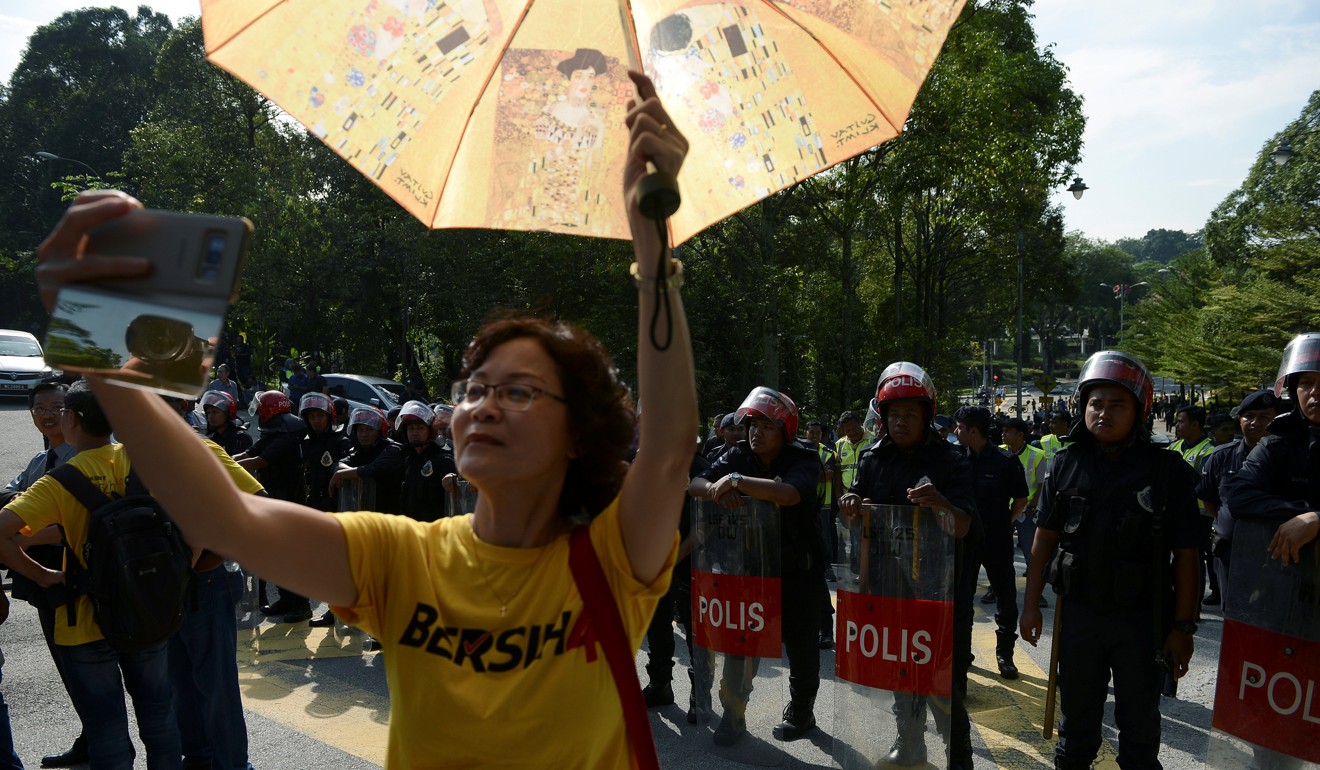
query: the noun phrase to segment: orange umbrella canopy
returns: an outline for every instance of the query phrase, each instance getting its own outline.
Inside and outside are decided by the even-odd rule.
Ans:
[[[623,119],[632,88],[625,72],[631,67],[646,71],[691,147],[680,182],[685,205],[670,219],[676,244],[748,205],[896,136],[964,0],[742,0],[738,2],[651,0],[200,0],[208,58],[270,98],[429,227],[474,227],[548,231],[614,238],[630,237],[619,188],[628,141]]]

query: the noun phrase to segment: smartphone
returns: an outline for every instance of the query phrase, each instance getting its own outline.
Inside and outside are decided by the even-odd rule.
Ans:
[[[45,354],[49,365],[71,371],[98,373],[119,383],[191,400],[205,387],[228,306],[235,300],[252,232],[252,223],[244,218],[153,210],[139,210],[88,231],[87,253],[105,256],[134,256],[148,258],[152,269],[144,276],[67,285],[60,290],[46,335]]]

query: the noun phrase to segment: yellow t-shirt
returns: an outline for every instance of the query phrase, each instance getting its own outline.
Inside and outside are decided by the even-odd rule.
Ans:
[[[88,535],[89,511],[61,484],[47,474],[6,506],[20,517],[32,533],[56,523],[63,527],[66,540],[75,553],[80,564],[87,568],[81,554]],[[98,448],[81,451],[67,462],[87,476],[106,496],[123,496],[125,489],[125,480],[131,469],[131,463],[123,445],[113,443]],[[83,594],[76,599],[76,625],[69,624],[66,607],[56,610],[55,643],[71,647],[105,638],[94,620],[90,599]],[[205,443],[217,457],[240,489],[248,494],[262,490],[261,484],[232,460],[224,450],[212,441],[204,439]],[[66,573],[68,554],[67,549],[64,556]]]
[[[563,535],[541,549],[506,548],[483,543],[472,533],[471,514],[423,523],[405,517],[363,512],[338,515],[347,539],[350,568],[359,593],[358,607],[334,609],[337,615],[381,640],[392,704],[386,765],[391,770],[460,767],[624,768],[632,765],[618,693],[601,646],[583,644],[582,601],[569,569],[569,536]],[[666,563],[650,586],[634,580],[623,543],[617,497],[590,525],[590,535],[634,651],[640,644],[659,598],[667,591],[678,544],[677,534]]]

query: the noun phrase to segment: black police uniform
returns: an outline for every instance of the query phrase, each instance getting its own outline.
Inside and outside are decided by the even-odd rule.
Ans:
[[[1241,469],[1227,485],[1227,504],[1234,518],[1250,517],[1274,519],[1281,522],[1320,506],[1320,429],[1294,411],[1275,418],[1268,427],[1269,435],[1264,436],[1245,459]]]
[[[1227,583],[1231,560],[1230,549],[1233,527],[1233,519],[1226,504],[1226,487],[1229,481],[1242,467],[1248,453],[1245,442],[1239,440],[1216,448],[1203,464],[1196,489],[1197,497],[1212,507],[1215,512],[1213,523],[1213,536],[1211,548],[1223,600],[1223,609],[1227,611]]]
[[[305,498],[300,449],[301,439],[307,429],[302,419],[292,414],[277,414],[261,426],[260,436],[246,454],[250,457],[261,457],[268,465],[255,473],[268,495],[274,498],[301,504]],[[273,604],[262,606],[262,613],[269,615],[286,614],[305,617],[304,613],[310,614],[310,604],[308,599],[280,586],[279,591],[280,599]],[[259,595],[264,595],[264,590],[259,582]]]
[[[690,553],[674,564],[669,590],[659,601],[646,634],[649,652],[646,668],[649,685],[656,692],[669,685],[672,679],[673,660],[676,647],[673,630],[673,622],[676,618],[684,630],[690,661],[695,659],[694,654],[691,627],[691,557]],[[686,540],[691,534],[690,498],[685,495],[682,502],[682,513],[679,519],[680,540]],[[709,467],[709,463],[699,451],[694,456],[689,469],[689,478],[695,477]],[[693,679],[694,704],[697,686]],[[693,678],[693,670],[689,669],[689,677]],[[706,692],[710,693],[708,682]]]
[[[768,466],[753,452],[748,441],[743,439],[698,475],[712,483],[735,471],[749,478],[775,479],[792,486],[799,492],[800,500],[796,505],[780,507],[781,576],[783,615],[782,636],[790,667],[789,682],[790,694],[796,713],[803,709],[811,711],[819,686],[820,656],[817,633],[820,589],[825,579],[825,550],[819,527],[817,484],[821,470],[820,460],[815,452],[792,442],[786,442],[776,459]],[[744,704],[747,694],[741,693]]]
[[[878,505],[911,505],[907,491],[928,480],[953,506],[969,514],[971,526],[966,536],[956,542],[954,573],[954,611],[952,704],[949,711],[936,707],[932,709],[938,728],[949,737],[952,767],[971,766],[970,722],[965,705],[968,672],[972,663],[971,640],[979,546],[984,534],[974,495],[971,465],[959,449],[928,428],[924,442],[911,449],[900,448],[888,436],[862,450],[851,492]],[[899,756],[925,755],[923,734],[925,729],[927,697],[896,692],[893,708],[897,723],[898,741],[892,754]]]
[[[307,432],[306,424],[297,416],[290,414],[281,414],[273,417],[262,427],[259,438],[247,452],[248,457],[260,457],[268,464],[258,472],[259,479],[269,495],[277,499],[301,503],[304,499],[304,481],[302,476],[300,446],[302,436]]]
[[[391,439],[382,436],[371,446],[355,445],[343,462],[350,467],[356,468],[360,478],[374,481],[376,488],[376,508],[382,513],[399,513],[400,495],[403,473],[403,458],[399,444]]]
[[[1056,454],[1040,495],[1038,528],[1060,533],[1059,549],[1045,574],[1067,605],[1058,642],[1061,721],[1055,755],[1056,767],[1066,770],[1089,768],[1100,749],[1102,720],[1111,674],[1117,701],[1115,714],[1119,735],[1118,763],[1126,770],[1157,768],[1161,725],[1159,707],[1164,670],[1156,659],[1174,616],[1174,594],[1170,558],[1172,550],[1199,548],[1201,530],[1195,492],[1196,474],[1178,455],[1139,440],[1116,450],[1101,446],[1081,422],[1068,436],[1074,442]],[[1157,525],[1164,534],[1156,540]]]
[[[319,434],[309,428],[300,445],[301,459],[306,489],[306,505],[321,511],[336,511],[337,501],[329,494],[329,483],[338,466],[339,461],[346,457],[352,446],[350,439],[339,429],[331,427]]]
[[[1284,567],[1265,553],[1264,545],[1282,523],[1301,513],[1315,510],[1320,499],[1320,430],[1295,411],[1275,418],[1268,427],[1270,432],[1248,454],[1239,472],[1224,485],[1227,506],[1239,529],[1256,528],[1255,537],[1239,537],[1236,551],[1242,570],[1252,570],[1251,578],[1224,583],[1224,597],[1233,609],[1233,620],[1272,632],[1308,639],[1320,638],[1320,541],[1313,540],[1299,551],[1300,561]],[[1280,770],[1300,770],[1313,764],[1249,743],[1253,756],[1251,766]],[[1254,539],[1252,550],[1243,550]]]
[[[447,495],[441,483],[446,474],[457,472],[453,456],[433,441],[428,441],[420,451],[410,446],[402,448],[403,460],[403,471],[400,492],[400,513],[420,521],[434,521],[447,515]]]
[[[1018,613],[1016,574],[1013,559],[1013,543],[1014,523],[1010,519],[1012,499],[1024,500],[1030,495],[1022,463],[1015,455],[989,442],[980,453],[974,453],[967,447],[962,447],[970,463],[974,484],[974,497],[985,535],[980,548],[979,565],[972,565],[973,579],[983,565],[997,601],[996,624],[996,655],[1011,662],[1017,637]]]
[[[220,446],[232,457],[247,451],[251,449],[254,443],[251,437],[246,431],[233,421],[227,421],[223,430],[209,431],[206,436]]]

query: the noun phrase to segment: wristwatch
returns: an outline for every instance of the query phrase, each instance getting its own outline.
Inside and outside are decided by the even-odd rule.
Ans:
[[[737,490],[742,479],[742,474],[735,472],[728,475],[733,489]]]
[[[1175,621],[1172,625],[1173,629],[1189,637],[1194,636],[1199,627],[1195,622],[1189,621]]]

